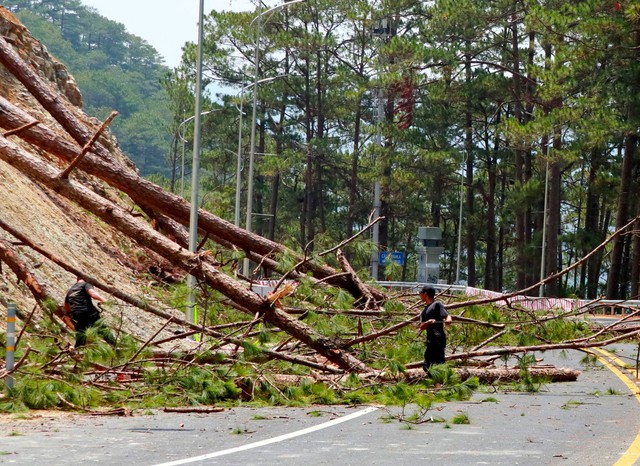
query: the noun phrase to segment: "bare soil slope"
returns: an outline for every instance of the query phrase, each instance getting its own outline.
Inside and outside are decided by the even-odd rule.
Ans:
[[[4,162],[0,160],[0,218],[52,254],[105,283],[137,297],[153,300],[151,284],[154,278],[147,274],[148,268],[160,261],[155,255],[137,246],[110,227],[65,198],[32,180]],[[43,45],[33,38],[25,27],[4,8],[0,6],[0,33],[38,74],[50,82],[59,93],[59,99],[64,99],[77,109],[77,115],[95,132],[101,123],[81,112],[82,100],[80,90],[64,65],[51,56]],[[68,287],[75,281],[74,276],[27,247],[21,247],[11,235],[0,229],[0,239],[15,246],[15,250],[39,282],[47,286],[47,292],[61,304]],[[67,139],[73,141],[48,113],[7,69],[0,65],[0,95]],[[144,341],[163,325],[161,319],[115,300],[105,313],[105,319],[118,328],[121,317],[123,330]],[[14,302],[27,314],[34,308],[35,300],[25,286],[19,283],[10,269],[5,266],[0,270],[0,305],[5,306],[9,302]],[[100,181],[75,170],[71,176],[115,202],[124,202],[116,191]],[[127,170],[136,170],[133,165],[120,150],[116,140],[108,131],[99,139]],[[63,169],[67,166],[15,137],[12,140],[31,152],[45,158]]]

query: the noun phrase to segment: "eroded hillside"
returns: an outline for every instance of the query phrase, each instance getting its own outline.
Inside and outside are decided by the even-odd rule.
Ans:
[[[126,293],[154,301],[150,286],[153,279],[146,271],[161,260],[150,252],[138,246],[119,232],[64,197],[29,177],[0,159],[0,219],[26,236],[45,250],[91,276]],[[65,66],[50,55],[45,47],[31,36],[26,28],[4,8],[0,6],[0,32],[25,62],[47,81],[79,119],[93,132],[99,128],[100,122],[85,115],[81,110],[82,100],[80,91]],[[74,275],[31,249],[17,244],[16,238],[0,229],[0,240],[10,245],[41,284],[46,285],[48,293],[61,304],[68,287],[75,281]],[[0,64],[0,96],[21,109],[63,138],[77,145],[55,120],[5,67]],[[122,329],[143,341],[158,330],[164,321],[113,298],[114,305],[108,306],[105,317],[115,326],[122,319]],[[18,282],[9,267],[4,266],[0,275],[0,303],[4,306],[11,301],[16,302],[23,313],[31,312],[35,305],[33,296],[24,285]],[[101,181],[75,169],[71,176],[93,190],[118,203],[125,202],[118,192]],[[135,171],[134,167],[120,150],[117,143],[107,130],[100,141],[118,162],[122,170]],[[11,141],[62,169],[66,163],[14,136]],[[43,311],[36,309],[36,318]]]

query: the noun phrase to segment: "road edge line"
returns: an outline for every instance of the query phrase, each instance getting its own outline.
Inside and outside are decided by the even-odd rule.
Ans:
[[[371,406],[354,413],[314,426],[297,431],[245,445],[198,456],[164,463],[157,464],[154,466],[176,466],[195,462],[243,451],[279,442],[307,434],[343,423],[375,411],[379,408]]]
[[[600,355],[597,354],[593,351],[589,350],[590,353],[596,356],[599,361],[612,372],[626,385],[640,404],[640,390],[637,384],[607,359],[604,357],[609,357],[613,359],[618,359],[607,351],[600,348],[594,348]],[[631,466],[637,462],[640,457],[640,432],[638,434],[627,450],[613,466]]]

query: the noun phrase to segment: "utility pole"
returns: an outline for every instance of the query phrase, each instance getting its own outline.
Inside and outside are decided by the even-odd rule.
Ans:
[[[379,280],[379,222],[376,222],[373,227],[372,238],[375,247],[371,259],[371,275],[374,280]],[[376,140],[377,140],[378,147],[383,148],[383,139],[381,127],[384,120],[384,89],[378,89],[377,110],[377,125],[378,127]],[[381,187],[379,178],[377,176],[374,185],[374,214],[373,218],[375,222],[380,216],[381,210],[381,202],[380,195]]]
[[[377,125],[376,143],[380,151],[384,144],[382,131],[385,115],[384,116],[385,91],[382,85],[377,91],[377,117],[376,119]],[[373,227],[372,234],[372,240],[374,244],[374,250],[371,256],[371,275],[374,280],[379,280],[379,222],[376,222]],[[373,28],[372,34],[385,42],[395,33],[391,25],[392,21],[388,18],[379,19],[377,26]],[[374,187],[373,220],[375,221],[380,217],[381,209],[381,185],[379,176],[376,176]],[[378,63],[382,63],[381,56]]]

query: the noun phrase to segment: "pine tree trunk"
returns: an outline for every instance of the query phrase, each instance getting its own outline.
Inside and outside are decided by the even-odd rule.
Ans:
[[[351,168],[349,176],[348,191],[348,203],[347,222],[345,230],[347,237],[352,237],[354,230],[354,226],[357,216],[358,182],[360,150],[361,142],[362,110],[362,97],[359,95],[355,102],[356,108],[354,116],[353,151],[351,159]],[[359,78],[365,75],[365,60],[366,40],[359,41],[358,67],[357,72]]]
[[[628,222],[629,216],[629,200],[634,161],[637,149],[638,139],[634,129],[634,131],[626,135],[625,146],[622,165],[616,217],[616,229],[620,228]],[[619,299],[623,297],[620,294],[623,270],[623,256],[626,237],[620,236],[614,239],[607,284],[607,291],[606,295],[607,299]],[[637,110],[629,108],[629,115],[630,121],[635,115]]]
[[[600,215],[600,196],[596,189],[596,181],[598,173],[602,166],[603,156],[602,152],[596,150],[592,154],[588,179],[587,188],[586,208],[584,226],[585,233],[582,247],[580,250],[583,256],[604,239],[599,225]],[[600,266],[601,260],[601,254],[595,257],[590,258],[586,264],[586,284],[581,277],[581,285],[579,289],[584,290],[583,296],[589,299],[595,299],[598,293],[599,281],[601,273]]]
[[[498,247],[496,210],[497,194],[497,157],[493,154],[497,154],[500,148],[500,140],[497,134],[492,149],[487,149],[487,176],[488,180],[487,185],[488,191],[485,197],[486,207],[486,226],[487,230],[486,247],[485,278],[484,287],[488,290],[499,290],[498,285],[498,262],[497,253]],[[499,126],[501,117],[499,110],[496,116],[496,126]],[[491,147],[488,135],[486,141],[486,148]]]
[[[545,269],[543,272],[543,278],[558,271],[558,254],[559,248],[561,196],[561,163],[560,159],[556,154],[561,146],[560,138],[556,135],[553,139],[553,145],[554,149],[551,155],[551,161],[549,165],[549,171],[548,195],[548,210],[546,213],[546,245],[543,245],[545,257]],[[559,279],[548,283],[545,287],[545,296],[558,296],[560,290]]]
[[[640,292],[640,234],[636,233],[640,230],[640,217],[638,217],[634,225],[635,234],[633,235],[632,244],[631,270],[630,277],[631,281],[630,286],[630,296],[638,297]],[[635,209],[636,215],[640,215],[640,190],[637,181],[631,187],[633,200],[635,204]],[[640,56],[640,52],[638,48],[640,47],[640,21],[636,20],[636,38],[635,36],[636,46],[634,50],[637,61]],[[639,117],[638,102],[638,96],[635,95],[632,103],[634,118],[633,122],[637,123]],[[636,135],[636,150],[634,160],[634,171],[637,175],[640,162],[638,155],[638,139]],[[635,86],[636,93],[640,88],[640,80],[636,73]]]
[[[630,196],[632,192],[633,172],[638,163],[638,138],[637,129],[640,119],[639,99],[637,94],[640,90],[640,77],[636,72],[630,85],[629,99],[627,103],[628,113],[627,123],[630,129],[626,135],[620,181],[620,185],[616,218],[616,229],[627,222],[631,214],[630,207]],[[607,299],[618,299],[624,297],[621,292],[623,280],[623,257],[625,242],[630,240],[624,237],[617,237],[614,243],[612,253],[607,285]],[[640,21],[635,20],[634,55],[637,60],[640,56]],[[640,263],[633,263],[634,268],[640,267]]]

